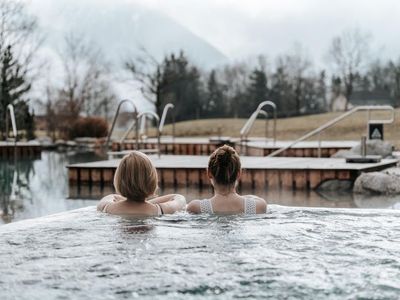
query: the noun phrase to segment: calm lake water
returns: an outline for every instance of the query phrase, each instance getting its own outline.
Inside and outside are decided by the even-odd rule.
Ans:
[[[11,161],[0,161],[0,224],[8,223],[14,221],[32,218],[92,205],[105,194],[113,192],[112,186],[106,187],[102,190],[97,187],[83,187],[79,189],[75,187],[69,188],[66,164],[101,160],[105,158],[92,153],[83,153],[69,152],[61,153],[44,151],[39,159],[35,159]],[[243,189],[242,193],[255,193],[266,198],[269,203],[290,206],[313,207],[352,208],[400,208],[400,197],[368,197],[353,195],[349,193],[333,193],[319,194],[315,192],[295,192],[284,190],[261,190],[255,191]],[[211,190],[201,190],[194,188],[181,188],[177,190],[170,188],[159,191],[162,193],[181,193],[187,196],[188,201],[197,198],[205,198],[211,195]]]

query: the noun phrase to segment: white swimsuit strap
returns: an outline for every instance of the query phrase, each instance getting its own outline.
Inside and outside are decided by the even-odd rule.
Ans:
[[[247,214],[256,214],[256,206],[257,202],[255,198],[251,197],[247,197],[245,198],[244,199],[244,213]]]
[[[205,213],[212,214],[214,213],[213,210],[212,206],[211,201],[210,199],[199,200],[200,205],[200,209],[201,213]]]

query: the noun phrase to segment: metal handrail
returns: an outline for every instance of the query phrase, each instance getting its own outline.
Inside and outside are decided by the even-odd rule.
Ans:
[[[147,112],[143,112],[138,115],[138,121],[141,121],[139,133],[140,135],[144,135],[143,134],[145,130],[146,122],[146,116],[150,116],[154,118],[157,122],[160,122],[160,118],[159,117],[155,112],[149,111],[145,111]]]
[[[162,133],[165,123],[167,114],[169,109],[173,109],[174,107],[175,106],[171,103],[167,103],[169,104],[166,104],[163,110],[162,116],[161,119],[159,126],[159,132]],[[173,128],[174,129],[175,124],[175,120],[173,120]],[[174,130],[173,130],[173,134],[174,134]]]
[[[273,127],[273,139],[274,145],[276,142],[276,126],[277,112],[276,114],[277,109],[275,103],[267,100],[260,103],[257,108],[250,117],[240,131],[241,139],[241,140],[246,139],[253,125],[259,114],[264,106],[268,106],[272,107],[273,111],[273,116],[274,120]]]
[[[137,120],[133,120],[132,122],[120,140],[120,144],[124,143],[125,140],[134,126],[135,126],[136,122],[138,122],[139,128],[139,137],[142,135],[145,129],[145,125],[146,115],[150,115],[154,117],[157,121],[159,121],[159,117],[156,113],[149,111],[141,113],[140,113],[137,118]],[[140,125],[139,126],[139,121],[141,121]]]
[[[17,133],[18,135],[16,124],[14,109],[14,107],[12,104],[8,104],[7,106],[7,110],[9,111],[12,127],[13,131],[14,141],[16,144],[17,140]],[[6,138],[8,138],[9,126],[9,122],[7,116],[6,117]]]
[[[133,115],[133,119],[134,117],[135,124],[137,124],[138,116],[138,111],[136,106],[132,100],[128,99],[125,99],[119,102],[114,118],[113,119],[113,120],[111,128],[108,134],[106,143],[106,147],[109,148],[109,144],[111,136],[115,126],[117,118],[119,114],[120,109],[123,103],[127,102],[131,104],[134,110]],[[138,142],[139,134],[138,127],[137,125],[135,130],[136,142],[136,149],[140,148],[139,147],[139,140]]]
[[[268,137],[268,128],[269,130],[268,126],[269,128],[268,123],[269,119],[268,118],[268,113],[266,111],[262,110],[260,110],[259,114],[263,115],[264,117],[265,115],[265,137],[267,141]]]
[[[159,122],[158,133],[158,138],[157,140],[159,152],[158,153],[159,158],[161,154],[161,137],[164,127],[167,115],[169,109],[173,109],[174,107],[175,106],[171,103],[167,103],[164,107],[160,123]],[[174,143],[175,133],[175,115],[176,114],[172,113],[172,143]]]
[[[283,152],[292,147],[298,143],[311,137],[318,134],[318,157],[321,157],[321,144],[320,133],[325,130],[331,127],[340,121],[355,113],[359,111],[366,110],[368,119],[367,126],[372,123],[378,123],[389,124],[394,122],[394,116],[395,112],[393,107],[388,105],[379,105],[375,106],[372,105],[368,106],[357,106],[332,120],[306,134],[293,142],[287,146],[286,146],[275,151],[268,155],[268,157],[273,157]],[[386,120],[370,120],[370,110],[386,110],[391,111],[391,118]]]

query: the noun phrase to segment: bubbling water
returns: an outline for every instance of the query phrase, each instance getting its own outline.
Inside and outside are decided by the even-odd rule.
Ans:
[[[94,206],[40,218],[0,226],[0,299],[85,299],[89,298],[118,299],[136,298],[145,299],[183,299],[282,298],[333,299],[352,298],[397,299],[400,292],[400,212],[393,210],[381,210],[293,208],[271,205],[269,214],[253,216],[215,216],[201,215],[195,216],[185,213],[146,219],[125,219],[96,212]]]

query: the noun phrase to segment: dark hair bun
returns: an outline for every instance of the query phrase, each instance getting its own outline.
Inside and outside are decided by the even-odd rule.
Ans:
[[[224,185],[230,185],[235,183],[237,179],[241,166],[240,158],[234,149],[228,145],[224,145],[213,152],[210,157],[208,167],[216,182],[216,183]]]
[[[231,158],[232,153],[233,154],[228,147],[229,146],[224,146],[220,148],[219,147],[217,154],[216,153],[216,158],[217,162],[221,164],[225,164],[228,163]]]

